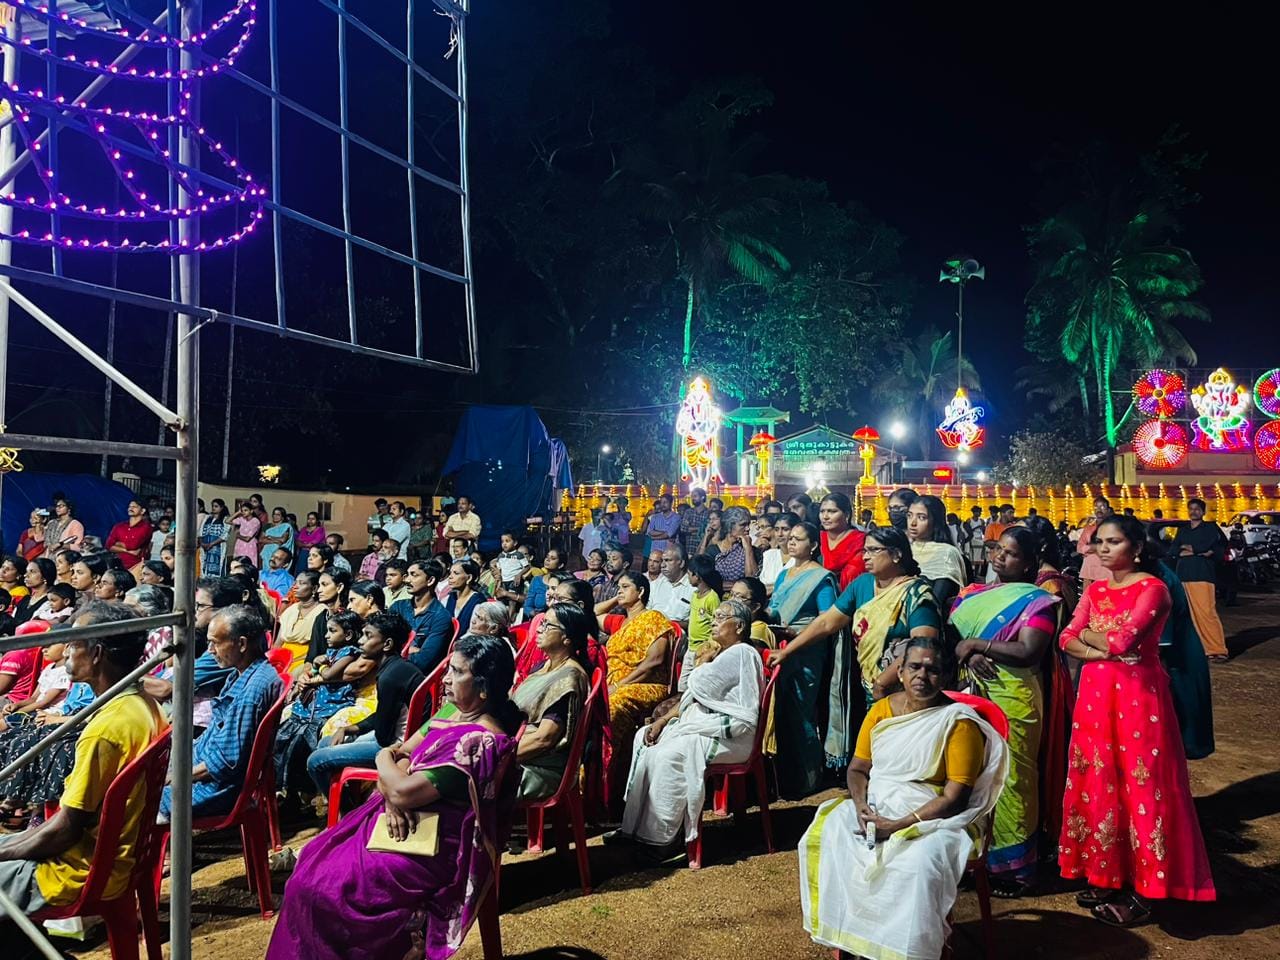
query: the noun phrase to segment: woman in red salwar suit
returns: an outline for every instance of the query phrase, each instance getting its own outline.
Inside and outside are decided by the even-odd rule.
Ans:
[[[1189,785],[1185,756],[1168,683],[1158,655],[1158,640],[1171,608],[1170,594],[1161,580],[1146,571],[1144,527],[1128,516],[1111,516],[1099,525],[1096,552],[1109,577],[1091,584],[1059,638],[1063,650],[1084,662],[1073,717],[1059,855],[1060,871],[1065,878],[1085,878],[1091,887],[1077,898],[1099,920],[1120,927],[1146,921],[1151,910],[1142,898],[1171,898],[1203,901],[1215,899],[1215,891]]]
[[[827,495],[820,503],[819,516],[821,527],[821,559],[825,568],[837,577],[840,592],[865,571],[864,549],[866,541],[865,533],[852,527],[852,505],[848,497],[842,493],[836,492]]]

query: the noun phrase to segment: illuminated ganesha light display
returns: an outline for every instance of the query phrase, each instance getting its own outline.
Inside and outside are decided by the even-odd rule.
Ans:
[[[717,433],[720,425],[720,410],[713,404],[709,385],[704,378],[698,377],[693,381],[683,401],[676,423],[677,435],[682,438],[683,480],[689,484],[689,488],[706,488],[712,479],[719,480]]]
[[[1251,448],[1251,424],[1245,415],[1250,403],[1249,391],[1245,387],[1236,385],[1231,376],[1225,369],[1218,367],[1206,382],[1192,391],[1190,401],[1198,415],[1192,422],[1195,446],[1202,450],[1221,452]]]
[[[946,447],[963,451],[975,449],[983,445],[985,438],[985,430],[979,423],[985,412],[984,408],[972,405],[965,390],[961,387],[957,389],[955,396],[945,407],[943,419],[935,430]]]

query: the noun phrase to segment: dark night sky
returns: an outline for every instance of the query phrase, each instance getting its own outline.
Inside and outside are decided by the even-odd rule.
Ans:
[[[989,277],[966,297],[966,341],[976,333],[991,346],[975,360],[996,405],[1014,399],[996,380],[1027,359],[1021,350],[1024,295],[1031,278],[1020,227],[1033,220],[1040,186],[1036,166],[1056,143],[1072,149],[1098,139],[1142,151],[1175,122],[1192,135],[1188,145],[1209,155],[1195,186],[1204,198],[1186,214],[1183,241],[1201,263],[1207,282],[1202,296],[1215,314],[1214,324],[1183,327],[1204,364],[1256,365],[1264,360],[1249,352],[1261,333],[1274,332],[1277,307],[1276,261],[1280,248],[1274,233],[1280,202],[1267,128],[1273,113],[1273,53],[1251,19],[1199,8],[1195,18],[1122,11],[1119,5],[996,9],[996,5],[974,5],[968,17],[958,8],[919,4],[810,4],[786,8],[776,4],[700,2],[663,16],[652,4],[615,2],[615,28],[667,68],[677,90],[699,79],[728,74],[759,75],[777,96],[763,127],[775,139],[771,165],[785,172],[827,181],[838,200],[858,200],[907,236],[903,267],[921,282],[913,323],[947,325],[954,316],[954,289],[934,282],[942,259],[963,252],[984,262]]]
[[[1021,227],[1037,219],[1038,164],[1056,144],[1072,151],[1098,139],[1136,153],[1148,148],[1175,122],[1190,134],[1189,146],[1209,156],[1194,185],[1204,199],[1184,213],[1184,243],[1202,264],[1215,324],[1184,327],[1203,364],[1251,367],[1280,363],[1276,331],[1279,195],[1268,129],[1274,118],[1271,36],[1248,16],[1198,9],[1195,18],[1166,14],[1163,19],[1109,7],[1017,10],[975,6],[970,17],[927,4],[817,3],[800,6],[707,0],[665,7],[628,0],[612,0],[614,40],[636,45],[667,80],[662,94],[674,104],[698,81],[737,75],[756,75],[775,93],[775,105],[753,123],[771,142],[760,169],[826,181],[837,200],[860,202],[906,236],[902,267],[919,284],[912,325],[952,325],[955,289],[935,282],[940,262],[957,253],[983,261],[989,277],[967,295],[966,350],[978,365],[993,424],[1021,421],[1012,371],[1028,359],[1022,349],[1025,294],[1031,279]],[[62,352],[19,315],[14,322],[14,350],[33,347],[40,362],[15,365],[10,420],[51,383],[93,413],[102,382],[77,363],[52,363]],[[485,45],[487,35],[516,33],[540,14],[540,5],[512,0],[479,0],[472,6],[471,69],[478,78],[512,47]],[[389,363],[384,382],[405,409],[432,409],[458,384],[447,377],[405,378],[404,368]],[[157,381],[164,342],[150,316],[147,336],[131,344],[121,366],[148,385]],[[315,156],[336,164],[336,143],[325,142],[323,150],[293,168],[295,203],[307,192],[332,200],[336,190],[307,191],[306,176],[334,177]],[[266,170],[264,106],[243,115],[246,167]],[[476,273],[481,343],[507,292],[481,270]],[[274,319],[265,268],[246,283],[241,310]],[[286,92],[332,105],[332,91],[317,81],[299,85],[297,76],[331,77],[303,63]],[[81,335],[100,343],[102,306],[68,311]],[[344,411],[364,392],[339,378],[317,390]],[[251,413],[273,402],[262,380],[247,380],[237,399]],[[287,51],[305,61],[310,40],[331,44],[330,32],[293,35]],[[206,303],[225,309],[214,264],[206,267]],[[265,68],[265,40],[261,35],[246,56],[259,76]],[[217,336],[204,356],[210,370],[221,369],[224,337]],[[481,124],[487,105],[480,98],[472,107]],[[357,115],[371,123],[382,114],[373,109]],[[150,440],[150,424],[137,435],[120,439]],[[294,318],[306,311],[293,292]],[[265,249],[260,237],[245,264]],[[401,84],[398,66],[383,79]],[[399,106],[374,98],[392,114]],[[453,61],[436,64],[447,75]],[[205,382],[221,384],[220,371]]]

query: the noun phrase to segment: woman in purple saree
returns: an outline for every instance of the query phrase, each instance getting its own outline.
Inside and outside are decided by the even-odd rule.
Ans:
[[[507,696],[514,677],[514,658],[502,638],[470,635],[458,641],[442,683],[447,704],[409,741],[378,752],[378,794],[302,849],[296,869],[285,888],[282,909],[267,952],[267,960],[400,960],[414,954],[437,960],[451,957],[460,947],[494,878],[503,825],[508,825],[518,776],[504,776],[517,742],[514,735],[522,717]],[[437,814],[438,851],[432,857],[373,851],[366,848],[379,814],[385,813],[390,838],[403,841],[423,813]]]

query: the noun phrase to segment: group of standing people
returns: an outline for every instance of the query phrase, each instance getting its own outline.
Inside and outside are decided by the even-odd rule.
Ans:
[[[852,826],[865,825],[865,777],[881,723],[925,709],[947,718],[925,752],[915,750],[920,732],[888,738],[877,754],[883,761],[909,741],[908,764],[935,764],[921,779],[935,790],[953,781],[937,778],[937,756],[957,764],[953,804],[875,813],[883,841],[909,827],[960,829],[990,813],[993,841],[987,857],[996,896],[1017,897],[1033,891],[1046,863],[1091,885],[1079,899],[1102,922],[1125,926],[1144,921],[1152,898],[1212,899],[1213,887],[1189,792],[1185,761],[1213,752],[1212,713],[1206,656],[1225,655],[1225,645],[1204,636],[1183,581],[1210,583],[1207,608],[1214,618],[1210,572],[1218,537],[1202,526],[1203,503],[1190,503],[1190,519],[1170,545],[1147,539],[1144,525],[1103,505],[1078,542],[1087,565],[1083,584],[1069,569],[1053,524],[1035,514],[1018,520],[1010,506],[969,532],[981,549],[964,551],[961,524],[940,499],[903,488],[890,496],[888,527],[874,527],[838,492],[814,503],[801,495],[785,504],[767,502],[757,517],[719,509],[696,490],[675,522],[656,527],[668,545],[650,577],[697,543],[686,577],[695,585],[723,573],[715,591],[760,580],[768,595],[761,618],[769,623],[768,661],[780,670],[766,739],[783,796],[806,797],[841,775],[850,784]],[[823,943],[865,956],[930,955],[856,936],[836,936],[832,917],[816,910],[806,920]],[[974,707],[939,696],[956,686],[998,710],[1000,732]],[[934,676],[911,704],[908,651],[925,661],[914,671]],[[940,937],[956,887],[943,881],[936,926],[929,936]],[[833,832],[823,831],[821,812],[804,850],[816,855]],[[870,898],[864,919],[880,928],[889,900]],[[844,923],[857,911],[838,895],[825,901]],[[724,569],[721,558],[737,550],[754,562]],[[609,578],[611,551],[606,547],[593,577]],[[825,874],[815,866],[804,880],[810,893]],[[846,850],[840,849],[829,882],[837,882]],[[883,863],[868,865],[867,881],[884,874]],[[654,517],[674,515],[668,503],[659,502]],[[856,900],[864,901],[871,888],[857,887]],[[895,779],[905,770],[885,762]],[[883,731],[910,729],[891,722]]]
[[[1183,598],[1176,622],[1181,585],[1140,521],[1114,513],[1097,518],[1087,544],[1098,573],[1081,593],[1060,568],[1053,527],[1034,518],[1006,524],[985,556],[991,565],[991,580],[939,591],[913,559],[939,553],[927,516],[941,507],[906,491],[896,492],[908,502],[909,542],[868,534],[875,596],[891,597],[912,579],[919,580],[915,609],[932,608],[913,628],[898,613],[896,637],[871,610],[847,614],[839,599],[778,655],[786,662],[799,640],[834,635],[848,624],[861,633],[856,650],[868,706],[847,772],[848,798],[824,804],[800,847],[806,927],[818,942],[864,957],[937,956],[946,938],[946,920],[971,848],[970,825],[990,814],[992,839],[987,861],[995,896],[1017,897],[1033,891],[1043,861],[1053,860],[1063,877],[1086,881],[1078,902],[1102,922],[1125,927],[1145,921],[1153,899],[1213,900],[1214,888],[1190,791],[1186,760],[1212,752],[1212,718],[1205,655]]]

